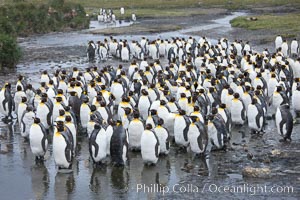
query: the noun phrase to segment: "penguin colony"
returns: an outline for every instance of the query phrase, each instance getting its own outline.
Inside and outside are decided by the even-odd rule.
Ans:
[[[19,124],[21,135],[30,142],[30,147],[37,161],[42,161],[52,137],[54,160],[59,169],[72,167],[72,160],[76,152],[77,135],[86,133],[89,140],[89,149],[90,157],[94,164],[103,163],[109,156],[112,164],[121,166],[126,164],[129,151],[140,151],[145,164],[155,164],[161,155],[168,155],[171,143],[183,149],[189,149],[195,154],[208,154],[211,150],[226,149],[230,144],[232,127],[248,127],[252,134],[264,134],[265,120],[274,118],[278,133],[283,137],[282,141],[290,141],[293,128],[293,119],[300,110],[300,75],[300,63],[298,43],[293,40],[290,52],[280,35],[275,39],[276,53],[270,53],[267,49],[260,53],[253,51],[248,42],[234,41],[231,45],[226,38],[221,38],[215,46],[204,36],[198,41],[193,37],[150,41],[143,37],[140,42],[134,41],[130,44],[125,40],[118,42],[112,37],[106,41],[107,50],[112,55],[124,61],[132,60],[127,69],[120,65],[116,68],[109,66],[100,68],[92,66],[80,71],[76,66],[70,71],[59,69],[51,76],[46,70],[40,75],[40,88],[33,88],[31,84],[26,82],[26,78],[20,75],[14,89],[9,82],[2,87],[0,94],[0,112],[5,116],[3,121],[8,122],[16,119]],[[164,68],[159,61],[161,57],[167,58],[169,62]]]

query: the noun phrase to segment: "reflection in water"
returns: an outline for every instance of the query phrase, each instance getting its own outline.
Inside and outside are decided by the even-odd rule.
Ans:
[[[42,164],[38,165],[36,165],[32,167],[31,168],[31,173],[32,189],[34,193],[35,197],[35,199],[45,199],[46,196],[48,192],[50,183],[49,174],[47,168]]]
[[[75,181],[73,173],[59,173],[59,171],[56,175],[55,180],[55,194],[56,200],[60,200],[60,199],[64,200],[67,199],[71,199],[72,192],[74,191],[75,185]]]
[[[104,193],[108,191],[108,186],[110,186],[106,183],[108,183],[107,171],[106,167],[103,167],[99,168],[94,168],[91,176],[90,183],[90,190],[95,193],[97,194],[101,194],[103,191]]]
[[[118,199],[122,199],[126,198],[129,186],[129,174],[126,168],[127,167],[118,167],[114,166],[112,167],[111,176],[111,184],[115,198]]]

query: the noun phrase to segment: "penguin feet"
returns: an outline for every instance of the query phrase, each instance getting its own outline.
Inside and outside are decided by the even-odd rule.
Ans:
[[[290,138],[284,137],[284,138],[279,140],[279,142],[291,142],[293,140]]]

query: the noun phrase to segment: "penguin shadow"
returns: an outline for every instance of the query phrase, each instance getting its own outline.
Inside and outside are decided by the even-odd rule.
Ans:
[[[43,164],[39,164],[31,167],[31,177],[32,189],[35,195],[35,199],[44,199],[48,193],[49,191],[50,184],[50,180],[49,173],[47,169]]]
[[[12,152],[13,152],[14,148],[14,135],[13,124],[11,123],[5,125],[0,127],[0,142],[1,140],[0,147],[0,154],[6,154]],[[2,146],[1,144],[2,142]]]

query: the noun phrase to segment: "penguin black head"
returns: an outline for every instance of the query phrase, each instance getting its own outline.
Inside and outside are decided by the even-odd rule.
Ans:
[[[59,94],[63,94],[63,90],[62,89],[58,89],[57,92]]]
[[[101,129],[101,128],[100,124],[96,123],[95,122],[94,129]]]
[[[67,115],[65,118],[66,123],[67,122],[71,122],[72,120],[71,116]]]
[[[127,107],[123,107],[124,110],[126,115],[129,115],[131,112],[131,108]]]
[[[23,80],[24,77],[21,75],[19,75],[18,78],[19,81]]]
[[[277,92],[281,92],[282,90],[282,86],[277,86],[276,91]]]
[[[202,88],[200,90],[199,88],[199,93],[202,94],[206,91]]]
[[[34,118],[34,123],[39,124],[40,122],[40,118],[36,118],[38,117]]]
[[[95,105],[91,105],[90,110],[91,108],[91,112],[93,112],[97,110],[97,107]]]
[[[62,97],[55,97],[56,101],[58,102],[62,102],[63,98],[62,100]]]
[[[257,97],[258,96],[261,94],[261,91],[259,90],[255,90],[254,93]]]
[[[22,91],[22,88],[19,84],[17,87],[17,91]]]
[[[57,126],[57,131],[59,132],[63,132],[65,127],[64,126],[64,122],[62,121],[57,121],[56,124],[57,122],[56,128]]]
[[[44,98],[46,98],[47,100],[48,96],[47,93],[42,93],[41,97]]]
[[[65,110],[61,109],[59,111],[59,115],[62,116],[66,115],[65,114]]]
[[[175,97],[171,97],[169,101],[170,102],[174,103],[176,101]]]
[[[160,105],[162,106],[166,105],[166,101],[164,100],[160,100]]]
[[[139,112],[136,110],[133,112],[133,117],[136,119],[138,119],[140,116]]]
[[[226,104],[222,103],[219,105],[220,108],[225,109],[226,108]]]
[[[33,107],[30,105],[29,104],[26,108],[27,113],[28,112],[33,111]]]
[[[257,99],[256,98],[252,98],[252,100],[251,104],[255,105],[257,103]]]
[[[22,103],[26,103],[27,101],[27,96],[26,98],[25,96],[21,98]]]
[[[233,95],[235,99],[238,99],[240,97],[239,93],[234,93],[234,95]]]
[[[261,85],[257,85],[257,89],[256,87],[257,90],[262,90],[262,86]]]
[[[145,129],[147,130],[151,130],[152,129],[152,125],[150,124],[146,124]]]
[[[144,89],[142,89],[141,93],[144,95],[148,95],[148,92]]]
[[[152,116],[157,114],[157,110],[153,109],[152,110],[151,108],[150,113]]]
[[[44,70],[43,73],[45,76],[47,74],[47,70]]]
[[[32,85],[31,84],[27,84],[26,88],[30,90],[32,89]]]
[[[207,120],[211,120],[210,121],[214,119],[214,115],[211,114],[207,116]]]
[[[96,101],[99,102],[101,102],[103,99],[103,97],[99,95],[96,96]]]
[[[77,92],[76,91],[73,91],[69,92],[71,96],[76,96]]]
[[[211,113],[212,111],[213,116],[214,115],[218,113],[218,111],[216,107],[213,107]]]
[[[157,123],[160,127],[161,126],[164,124],[164,120],[161,118],[159,118]]]
[[[71,108],[69,107],[71,106],[66,106],[65,109],[66,112],[69,112]]]
[[[84,98],[83,96],[83,101],[84,103],[88,103],[89,101],[89,99],[86,95]]]
[[[43,97],[41,99],[41,103],[43,103],[47,102],[47,98]]]
[[[181,93],[180,96],[182,98],[186,98],[186,94],[185,93]]]
[[[228,89],[228,94],[231,95],[235,94],[234,93],[233,89],[231,88]]]
[[[54,84],[53,80],[49,80],[49,85],[53,85]]]
[[[185,110],[180,109],[178,112],[179,112],[179,115],[185,115],[186,114]]]
[[[197,116],[190,116],[191,119],[193,123],[194,123],[200,120],[199,119]]]

